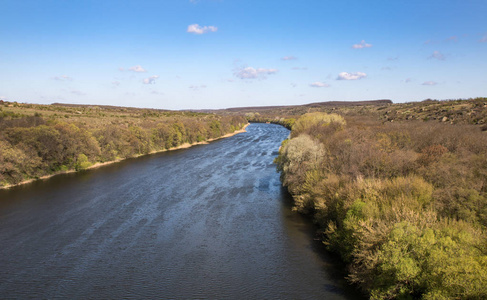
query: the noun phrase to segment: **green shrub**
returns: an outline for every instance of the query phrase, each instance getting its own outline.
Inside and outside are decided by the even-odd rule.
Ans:
[[[88,159],[86,155],[84,154],[79,154],[77,158],[77,160],[75,166],[75,170],[77,170],[77,171],[85,169],[91,166],[92,164]]]
[[[318,131],[330,128],[334,131],[341,129],[346,125],[345,119],[341,116],[336,114],[329,114],[318,112],[308,113],[303,115],[293,123],[292,128],[292,137],[295,137],[303,133],[312,134],[316,134]]]
[[[287,185],[292,193],[297,194],[303,181],[305,181],[306,173],[311,170],[318,167],[324,159],[325,151],[323,145],[313,140],[310,136],[303,134],[286,142],[281,146],[279,158],[276,160],[279,170],[283,170],[282,175],[283,184]]]

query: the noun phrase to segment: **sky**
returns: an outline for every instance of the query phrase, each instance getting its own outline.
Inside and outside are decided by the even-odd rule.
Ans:
[[[90,1],[20,0],[0,0],[0,99],[25,103],[59,103],[111,105],[166,109],[211,109],[248,106],[294,105],[326,101],[349,101],[389,99],[395,102],[410,102],[428,99],[455,99],[487,96],[487,0],[335,0],[165,0],[153,1],[103,0]]]

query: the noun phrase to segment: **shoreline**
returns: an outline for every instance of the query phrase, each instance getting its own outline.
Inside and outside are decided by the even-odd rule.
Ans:
[[[246,128],[251,124],[247,123],[243,128],[216,138],[212,138],[205,141],[198,142],[192,143],[185,143],[178,146],[167,149],[153,151],[146,154],[142,154],[130,157],[115,160],[106,162],[97,162],[90,166],[84,169],[78,171],[74,170],[63,171],[52,174],[46,175],[36,178],[25,180],[16,184],[12,184],[4,186],[0,186],[0,190],[5,189],[13,188],[14,187],[31,183],[35,181],[45,180],[58,175],[65,174],[75,173],[81,171],[99,168],[104,166],[109,165],[133,158],[137,158],[143,156],[155,154],[164,152],[189,148],[193,146],[200,145],[209,144],[209,143],[217,140],[226,138],[242,133],[246,132]]]

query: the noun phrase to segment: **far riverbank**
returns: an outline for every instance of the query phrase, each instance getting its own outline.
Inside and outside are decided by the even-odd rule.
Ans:
[[[250,125],[247,123],[242,129],[234,131],[233,133],[226,134],[222,136],[216,138],[212,138],[204,141],[192,143],[185,143],[178,146],[156,151],[153,151],[147,154],[143,154],[105,162],[98,162],[88,167],[81,170],[70,169],[66,171],[62,171],[47,175],[36,178],[25,180],[15,184],[0,186],[0,189],[7,189],[18,186],[23,185],[34,182],[40,180],[45,180],[58,175],[65,174],[73,173],[85,170],[93,169],[120,162],[130,158],[134,158],[163,152],[176,150],[185,149],[198,145],[208,144],[209,143],[221,139],[226,138],[242,133],[246,132],[246,128]]]

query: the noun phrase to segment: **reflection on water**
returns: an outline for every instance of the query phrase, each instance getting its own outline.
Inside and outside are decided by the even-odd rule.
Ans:
[[[295,299],[356,299],[360,297],[344,284],[343,275],[332,258],[322,253],[320,243],[313,240],[313,228],[309,221],[291,210],[289,196],[280,183],[273,161],[281,141],[290,133],[281,126],[265,124],[252,124],[245,133],[206,145],[129,160],[95,170],[57,176],[50,179],[0,192],[0,298],[173,298],[186,299],[190,298]]]

